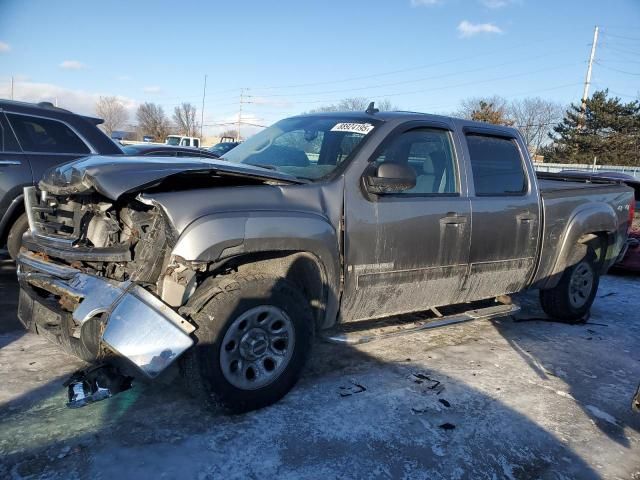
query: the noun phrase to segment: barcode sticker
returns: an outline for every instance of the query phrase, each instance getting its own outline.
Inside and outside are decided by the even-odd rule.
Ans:
[[[337,123],[330,131],[336,132],[340,132],[359,133],[365,135],[369,133],[374,127],[372,124],[366,123]]]

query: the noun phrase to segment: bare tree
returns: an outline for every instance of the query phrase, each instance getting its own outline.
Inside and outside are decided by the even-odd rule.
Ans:
[[[316,109],[311,110],[309,113],[344,111],[365,111],[371,101],[365,97],[351,97],[340,100],[338,103],[329,105],[322,106]],[[376,107],[381,111],[385,111],[398,110],[398,107],[394,105],[389,99],[385,99],[376,102]]]
[[[196,107],[190,103],[183,103],[179,106],[175,107],[173,116],[173,120],[179,134],[187,136],[196,136],[197,128],[198,124],[196,122]]]
[[[169,122],[165,115],[162,107],[156,104],[147,102],[139,106],[136,113],[139,128],[141,135],[152,135],[156,141],[161,141],[167,136],[170,127]]]
[[[114,96],[107,96],[105,97],[100,97],[96,103],[95,110],[97,115],[104,120],[102,127],[109,136],[111,137],[114,131],[122,128],[128,119],[128,114],[123,104]]]
[[[535,155],[542,146],[549,141],[549,134],[553,131],[553,127],[562,121],[563,115],[563,109],[560,104],[537,97],[533,97],[513,101],[509,106],[509,116],[513,122],[515,127],[519,129],[522,135],[526,145],[532,155]]]
[[[455,115],[464,118],[477,121],[503,125],[512,125],[513,123],[509,116],[509,106],[507,100],[499,96],[494,96],[490,97],[475,97],[462,100],[460,110]]]

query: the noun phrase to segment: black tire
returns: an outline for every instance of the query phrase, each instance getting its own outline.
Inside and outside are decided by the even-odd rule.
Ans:
[[[308,301],[299,289],[285,279],[254,275],[236,275],[231,280],[225,279],[224,287],[197,313],[192,316],[197,328],[194,334],[198,342],[185,355],[182,361],[182,372],[189,390],[212,406],[220,406],[234,413],[240,413],[268,406],[282,398],[296,383],[310,353],[313,333],[313,315]],[[285,312],[288,324],[293,326],[292,342],[287,339],[291,352],[287,351],[288,361],[274,364],[271,359],[272,371],[266,372],[267,363],[257,364],[268,360],[255,360],[244,357],[240,359],[240,366],[236,363],[236,372],[231,372],[231,365],[224,371],[222,364],[232,342],[228,340],[228,335],[238,335],[234,354],[240,356],[247,336],[262,329],[267,333],[273,322],[263,319],[265,325],[258,324],[258,319],[252,318],[242,338],[238,320],[260,309],[273,307],[276,312]],[[231,382],[252,382],[248,374],[253,364],[258,366],[253,377],[265,381],[272,375],[270,383],[255,389],[241,388]],[[266,355],[272,355],[271,349],[276,339],[266,340]],[[227,351],[222,353],[223,343]],[[237,372],[245,369],[245,373]]]
[[[10,256],[15,261],[22,245],[22,236],[29,228],[27,216],[24,212],[23,214],[19,216],[10,228],[7,238],[7,249]]]
[[[599,285],[599,273],[597,257],[592,249],[586,247],[578,255],[579,259],[571,266],[565,269],[557,286],[551,289],[540,291],[540,301],[544,312],[552,318],[569,323],[573,323],[584,320],[592,305]],[[583,292],[576,288],[576,284],[583,286]],[[587,279],[591,276],[591,282],[587,285]]]

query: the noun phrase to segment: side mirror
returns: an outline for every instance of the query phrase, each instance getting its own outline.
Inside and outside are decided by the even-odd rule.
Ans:
[[[380,195],[398,193],[414,188],[416,184],[416,174],[412,167],[406,164],[402,164],[387,162],[389,163],[383,163],[377,166],[371,166],[364,178],[366,188],[369,193]]]

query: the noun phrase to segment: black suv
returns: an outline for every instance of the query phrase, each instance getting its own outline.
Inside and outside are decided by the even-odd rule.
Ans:
[[[0,100],[0,245],[6,245],[11,257],[15,258],[20,248],[22,235],[28,229],[28,223],[24,212],[23,187],[34,185],[49,168],[83,156],[94,154],[122,154],[122,150],[97,127],[102,121],[101,119],[78,115],[47,103],[34,104],[5,100]]]

